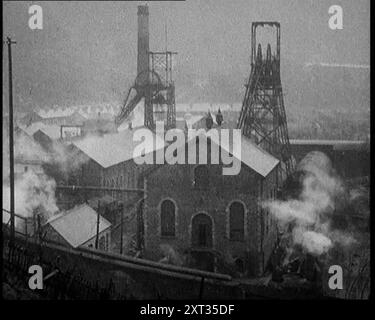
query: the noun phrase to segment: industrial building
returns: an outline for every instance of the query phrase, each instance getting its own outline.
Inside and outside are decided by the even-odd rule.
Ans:
[[[149,17],[148,6],[138,6],[138,40],[137,75],[119,112],[114,119],[112,127],[104,132],[99,124],[101,118],[86,120],[78,111],[80,123],[70,123],[72,114],[38,119],[39,124],[29,124],[27,129],[47,152],[55,154],[53,158],[58,160],[62,149],[67,162],[63,168],[57,161],[45,166],[46,172],[57,180],[56,196],[59,207],[72,211],[76,204],[96,200],[95,209],[112,224],[112,248],[123,255],[136,252],[138,256],[157,261],[166,259],[165,245],[182,257],[182,265],[219,272],[227,272],[241,276],[260,276],[266,269],[268,261],[277,243],[277,225],[266,210],[262,209],[262,202],[276,197],[279,188],[286,174],[292,169],[291,165],[284,106],[283,107],[279,68],[280,44],[278,23],[255,23],[252,29],[252,37],[254,41],[256,28],[268,24],[277,29],[276,53],[271,53],[271,48],[267,47],[267,56],[262,57],[261,48],[256,52],[252,42],[253,62],[246,93],[238,122],[223,118],[220,108],[214,110],[210,104],[199,106],[205,108],[208,116],[185,115],[176,119],[175,88],[173,77],[172,62],[175,52],[158,52],[149,50]],[[217,129],[232,129],[237,128],[241,130],[241,170],[237,176],[222,176],[221,171],[224,163],[203,165],[136,164],[133,152],[136,145],[133,138],[136,129],[132,125],[118,130],[138,105],[143,105],[143,125],[158,141],[150,149],[154,158],[158,145],[165,149],[169,144],[155,132],[155,121],[163,121],[166,129],[181,128],[186,134],[188,128]],[[63,129],[72,126],[83,127],[75,137],[64,139]],[[220,142],[208,140],[209,145],[223,148]],[[180,147],[185,148],[194,141],[190,140]],[[249,121],[249,114],[253,114],[254,123]],[[269,114],[264,124],[264,112]],[[273,116],[275,126],[269,126]],[[212,157],[210,147],[206,156]]]
[[[274,248],[277,238],[277,230],[275,221],[266,210],[261,209],[261,202],[268,199],[275,199],[278,160],[258,147],[247,138],[242,136],[241,172],[237,175],[222,175],[222,164],[198,164],[172,165],[166,164],[160,166],[145,176],[145,185],[147,192],[144,209],[144,254],[147,259],[160,260],[165,256],[164,247],[168,246],[179,255],[187,266],[219,272],[228,272],[244,276],[260,276],[265,270],[267,262]],[[181,147],[187,148],[195,141],[191,140]],[[208,146],[217,143],[208,139]]]
[[[281,72],[281,27],[278,21],[256,21],[251,24],[251,45],[249,71],[245,85],[242,103],[176,103],[177,84],[174,79],[176,52],[169,50],[155,51],[150,48],[149,6],[137,6],[137,65],[133,80],[125,92],[122,105],[82,106],[23,114],[19,119],[15,138],[22,145],[32,146],[39,154],[27,155],[28,148],[16,150],[18,156],[11,160],[15,176],[10,174],[11,206],[2,210],[11,218],[2,225],[10,224],[10,240],[14,241],[14,180],[22,179],[29,170],[40,176],[51,178],[46,199],[54,203],[49,213],[43,206],[29,206],[26,218],[18,216],[17,232],[33,243],[37,249],[43,247],[55,261],[57,251],[69,265],[83,262],[84,268],[93,270],[110,281],[108,292],[124,292],[124,286],[135,287],[141,283],[146,294],[162,298],[156,284],[161,274],[161,287],[178,279],[178,286],[165,289],[169,297],[185,287],[181,283],[192,284],[191,292],[200,283],[199,299],[203,297],[203,288],[207,282],[213,291],[225,288],[242,298],[252,294],[253,288],[282,288],[279,284],[289,277],[299,289],[307,278],[316,290],[322,268],[318,263],[318,256],[326,253],[335,240],[325,236],[330,232],[344,240],[340,224],[355,221],[367,233],[367,204],[365,195],[369,173],[369,151],[363,141],[309,140],[289,139]],[[222,174],[230,166],[221,158],[216,162],[211,160],[218,154],[224,154],[241,165],[234,175]],[[134,137],[141,130],[146,131],[151,141],[140,155],[135,153],[140,141]],[[321,175],[314,172],[312,151],[322,151],[327,157],[318,165]],[[237,140],[228,138],[227,142],[210,134],[211,129],[220,133],[237,131]],[[271,30],[270,42],[264,46],[259,29]],[[309,251],[308,245],[314,245],[316,237],[323,242],[323,250]],[[342,207],[335,205],[340,197],[349,197],[350,207],[344,200]],[[49,278],[62,271],[53,264]],[[311,162],[310,173],[302,166],[304,159]],[[140,164],[139,159],[148,156],[154,161]],[[352,183],[353,188],[344,188],[341,179]],[[323,225],[319,220],[327,211],[329,216]],[[30,184],[34,192],[43,193],[36,184]],[[240,155],[235,152],[235,143],[240,141]],[[340,220],[341,211],[350,211],[345,218]],[[318,179],[331,178],[326,186]],[[183,162],[177,161],[177,154],[184,154]],[[163,123],[165,131],[158,131],[158,123]],[[190,137],[191,129],[198,131],[197,136]],[[334,214],[338,227],[331,226]],[[330,204],[316,204],[321,198]],[[163,153],[163,162],[155,160]],[[8,252],[15,250],[12,243]]]

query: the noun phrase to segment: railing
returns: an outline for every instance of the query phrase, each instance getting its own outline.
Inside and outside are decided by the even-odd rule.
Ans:
[[[33,218],[21,216],[21,215],[14,213],[15,221],[15,226],[16,226],[15,230],[15,234],[27,238],[33,235],[32,228],[32,227],[35,223]],[[3,226],[3,231],[10,231],[10,218],[11,212],[8,210],[3,208],[2,210],[3,216],[3,222],[2,220]],[[6,216],[9,215],[9,220],[6,222],[4,222],[4,216]],[[23,228],[18,227],[23,224]]]
[[[98,280],[94,281],[89,281],[85,280],[83,270],[79,270],[75,268],[63,271],[59,267],[58,261],[51,262],[44,260],[42,254],[37,254],[29,249],[27,245],[18,242],[11,246],[9,242],[5,242],[3,248],[4,270],[5,275],[4,279],[8,279],[14,276],[23,283],[27,284],[30,276],[28,272],[30,266],[35,265],[41,266],[44,274],[43,290],[38,291],[40,298],[55,299],[71,299],[94,300],[118,299],[123,300],[123,296],[113,293],[114,285],[112,281],[103,284]]]
[[[28,268],[32,265],[36,264],[41,266],[43,270],[45,289],[40,291],[46,299],[131,299],[147,297],[153,299],[167,298],[172,299],[185,297],[202,299],[207,296],[221,297],[222,289],[230,293],[227,297],[239,296],[240,291],[230,280],[229,276],[211,273],[203,271],[163,264],[151,261],[98,251],[88,248],[80,248],[76,249],[65,247],[53,242],[34,239],[27,241],[17,236],[13,245],[9,240],[9,233],[5,232],[3,244],[3,257],[6,273],[17,277],[27,288]],[[144,288],[141,293],[132,294],[140,287]]]

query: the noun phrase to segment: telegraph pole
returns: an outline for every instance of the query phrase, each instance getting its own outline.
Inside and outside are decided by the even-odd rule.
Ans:
[[[15,205],[15,200],[14,179],[14,140],[13,133],[14,135],[13,118],[13,95],[12,72],[12,60],[11,45],[17,43],[10,39],[12,38],[7,37],[8,52],[9,80],[9,149],[10,171],[10,234],[11,238],[10,239],[12,244],[14,243],[15,233],[15,211],[14,213]]]

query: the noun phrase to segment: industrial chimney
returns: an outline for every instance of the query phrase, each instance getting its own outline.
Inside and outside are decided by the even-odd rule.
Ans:
[[[149,13],[147,5],[139,5],[138,8],[138,45],[137,68],[137,75],[139,75],[137,82],[137,85],[142,86],[148,84],[149,57]]]

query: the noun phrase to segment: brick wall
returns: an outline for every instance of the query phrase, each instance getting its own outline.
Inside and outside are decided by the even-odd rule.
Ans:
[[[221,165],[209,165],[210,184],[207,190],[196,189],[193,184],[195,165],[165,165],[149,175],[146,182],[147,190],[153,190],[147,194],[145,205],[145,256],[151,259],[158,260],[164,257],[160,246],[167,243],[186,259],[191,246],[192,220],[195,214],[204,213],[210,216],[213,222],[213,249],[221,252],[225,257],[240,258],[244,261],[247,275],[257,275],[263,272],[263,249],[265,259],[268,258],[273,248],[275,237],[275,224],[271,224],[269,233],[265,236],[264,249],[262,245],[262,222],[259,201],[261,194],[261,185],[262,177],[243,165],[240,174],[236,176],[222,176]],[[244,241],[234,241],[229,239],[229,206],[232,201],[239,201],[245,205],[245,236]],[[176,236],[171,238],[162,237],[160,233],[160,206],[163,199],[171,199],[177,206],[176,223]],[[274,174],[270,174],[263,182],[263,195],[266,199],[270,194],[269,190],[274,187]]]

